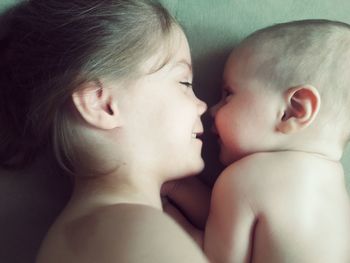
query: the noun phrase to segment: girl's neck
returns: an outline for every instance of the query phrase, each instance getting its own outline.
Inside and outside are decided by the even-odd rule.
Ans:
[[[160,191],[161,183],[156,181],[151,177],[142,176],[141,178],[147,178],[140,181],[138,177],[137,179],[129,177],[120,177],[116,175],[103,175],[105,176],[93,177],[77,177],[75,181],[75,185],[72,197],[71,202],[75,203],[79,203],[83,206],[87,206],[89,208],[125,203],[147,205],[162,210],[160,195]]]

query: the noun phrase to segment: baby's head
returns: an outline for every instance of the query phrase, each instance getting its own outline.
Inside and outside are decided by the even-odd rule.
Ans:
[[[294,150],[316,152],[338,158],[340,153],[333,148],[342,150],[349,138],[350,128],[347,119],[350,115],[350,110],[348,106],[350,101],[350,75],[348,71],[350,67],[350,26],[344,23],[322,20],[305,20],[276,25],[256,31],[245,39],[234,49],[229,58],[226,65],[223,78],[224,97],[215,109],[216,113],[216,125],[223,145],[222,158],[225,163],[229,163],[248,154],[263,151]]]
[[[132,103],[124,96],[127,89],[130,96],[141,78],[159,71],[173,58],[180,44],[188,69],[178,80],[186,83],[192,81],[191,62],[187,41],[180,27],[168,12],[158,3],[148,0],[76,0],[72,1],[50,0],[34,0],[25,2],[11,12],[6,20],[10,30],[1,38],[1,57],[7,57],[1,63],[1,69],[5,74],[1,75],[2,118],[0,158],[2,166],[16,166],[25,163],[49,145],[53,151],[56,160],[62,168],[71,173],[75,172],[77,164],[88,166],[99,158],[112,159],[115,152],[108,152],[108,145],[116,140],[109,131],[117,129],[125,119],[119,119],[120,111],[119,107],[126,107]],[[131,110],[138,112],[147,111],[140,106]],[[118,95],[120,99],[117,104],[115,99]],[[176,82],[179,87],[185,86]]]

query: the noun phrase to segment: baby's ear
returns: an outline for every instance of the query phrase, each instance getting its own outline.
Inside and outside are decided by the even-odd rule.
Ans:
[[[301,85],[303,86],[294,87],[287,90],[284,94],[285,95],[284,108],[279,121],[277,125],[277,130],[283,133],[292,133],[300,130],[310,125],[318,114],[320,107],[321,99],[318,91],[315,87],[308,85]]]
[[[81,85],[72,95],[73,103],[77,110],[85,121],[94,127],[106,130],[115,128],[121,126],[120,118],[116,102],[114,97],[112,96],[111,89],[104,87],[100,82],[96,81],[91,81]]]

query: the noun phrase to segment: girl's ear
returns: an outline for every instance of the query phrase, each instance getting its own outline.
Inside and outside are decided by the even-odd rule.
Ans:
[[[72,95],[73,103],[77,110],[85,121],[94,127],[106,130],[116,128],[121,126],[121,122],[120,117],[115,99],[112,95],[110,88],[105,88],[102,84],[96,81],[92,81],[82,84]]]
[[[321,99],[318,91],[315,87],[308,85],[304,85],[295,87],[288,89],[285,93],[285,107],[281,115],[277,125],[277,130],[283,133],[292,133],[300,130],[310,125],[318,114],[320,107]]]

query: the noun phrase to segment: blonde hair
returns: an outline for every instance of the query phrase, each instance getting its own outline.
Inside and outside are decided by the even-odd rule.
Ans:
[[[0,53],[3,58],[0,64],[1,75],[0,120],[0,165],[7,168],[21,167],[33,161],[38,154],[48,148],[61,168],[70,173],[74,173],[74,133],[70,126],[70,116],[71,95],[84,82],[95,81],[103,77],[118,80],[133,79],[138,77],[141,73],[140,65],[159,51],[165,42],[169,42],[173,27],[177,25],[176,21],[159,3],[149,0],[30,0],[22,3],[11,10],[3,17],[2,25],[6,25],[7,31],[1,32],[0,41]]]

